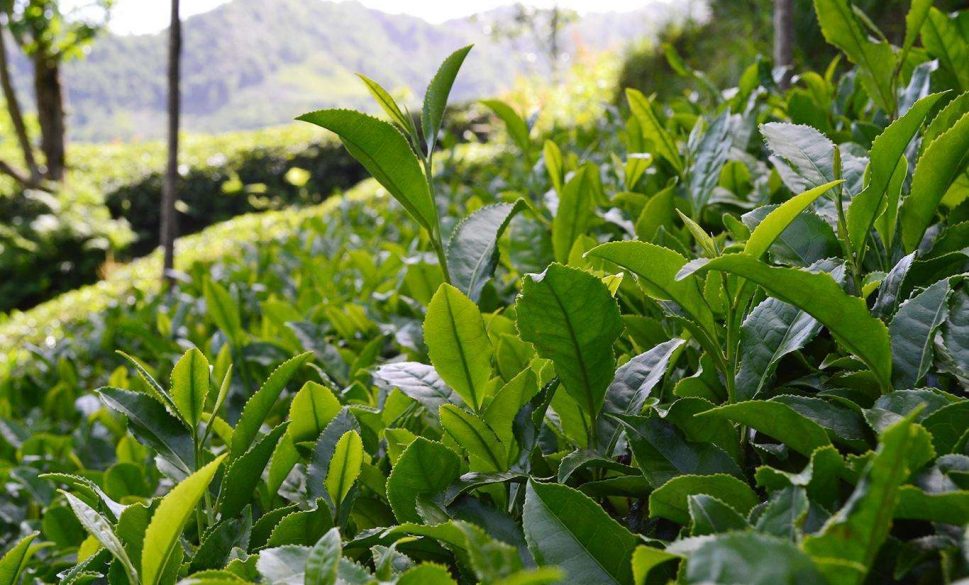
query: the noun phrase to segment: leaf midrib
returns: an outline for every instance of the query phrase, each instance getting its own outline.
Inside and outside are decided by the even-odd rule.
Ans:
[[[569,527],[569,526],[558,517],[545,502],[541,495],[538,494],[538,491],[533,489],[533,493],[535,493],[537,500],[541,505],[548,517],[554,520],[587,555],[598,566],[601,571],[610,577],[616,585],[619,585],[619,581],[585,545]]]

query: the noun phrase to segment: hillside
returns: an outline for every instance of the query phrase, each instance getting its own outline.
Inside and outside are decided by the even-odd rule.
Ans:
[[[519,74],[547,74],[547,64],[534,54],[532,41],[524,37],[514,42],[493,40],[484,29],[511,17],[508,9],[435,25],[414,17],[384,14],[355,2],[334,2],[319,0],[235,0],[212,11],[187,19],[184,24],[183,96],[185,130],[197,132],[215,132],[257,128],[289,121],[297,113],[326,106],[363,107],[370,102],[354,73],[363,70],[389,88],[413,87],[419,92],[435,70],[440,58],[456,47],[475,42],[480,50],[474,51],[454,92],[457,100],[493,94],[510,85]],[[165,32],[153,35],[126,36],[106,35],[95,42],[86,59],[69,63],[65,70],[73,140],[90,141],[159,137],[163,132],[165,89]],[[682,13],[683,8],[657,1],[634,13],[589,14],[563,32],[566,52],[606,49],[655,34],[662,25]],[[23,82],[29,77],[25,62],[20,62],[16,72]]]

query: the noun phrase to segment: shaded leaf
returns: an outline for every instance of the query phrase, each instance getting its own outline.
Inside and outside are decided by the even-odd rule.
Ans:
[[[563,485],[545,484],[529,481],[526,491],[523,519],[524,532],[530,550],[539,564],[557,565],[565,571],[569,583],[577,585],[630,584],[633,580],[631,558],[639,539],[608,516],[596,502],[577,491]]]
[[[518,199],[513,204],[503,203],[486,206],[476,211],[461,221],[455,228],[447,248],[447,264],[453,283],[473,301],[477,301],[486,282],[491,278],[498,263],[498,242],[513,216],[528,207],[523,199]]]

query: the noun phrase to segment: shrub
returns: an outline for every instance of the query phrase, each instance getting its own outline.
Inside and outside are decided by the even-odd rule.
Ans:
[[[244,213],[317,204],[335,192],[349,188],[363,178],[359,168],[340,145],[332,141],[320,141],[296,150],[290,146],[270,147],[256,146],[228,157],[221,155],[212,156],[204,165],[192,167],[182,176],[179,186],[178,222],[180,234],[194,233],[205,227]],[[106,201],[113,217],[129,219],[136,234],[136,241],[125,253],[130,256],[143,255],[158,246],[160,198],[163,179],[161,172],[154,172],[133,182],[118,186],[107,194]]]
[[[0,217],[8,218],[0,226],[0,311],[30,307],[52,296],[96,280],[104,263],[132,240],[126,221],[112,219],[96,197],[82,191],[52,194],[40,191],[27,191],[0,198]]]

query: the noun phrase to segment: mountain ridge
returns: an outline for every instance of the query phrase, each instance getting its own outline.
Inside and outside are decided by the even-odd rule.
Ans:
[[[488,96],[507,88],[517,75],[543,75],[549,67],[533,55],[534,47],[527,38],[497,41],[485,32],[485,25],[501,20],[500,8],[481,15],[433,24],[414,16],[386,14],[353,1],[300,0],[234,0],[209,11],[183,20],[183,128],[196,132],[218,132],[256,128],[287,122],[303,111],[333,106],[370,107],[366,90],[353,73],[363,72],[389,89],[408,88],[421,92],[441,61],[451,51],[474,42],[478,47],[469,57],[453,92],[456,100]],[[166,32],[123,36],[108,33],[94,42],[85,59],[69,62],[64,68],[71,141],[104,141],[158,138],[164,132]],[[649,2],[643,9],[628,13],[590,13],[571,25],[562,34],[566,52],[580,47],[598,51],[636,39],[654,36],[664,24],[683,15],[675,3]],[[29,68],[24,59],[15,59],[14,68],[22,92],[29,91]]]

